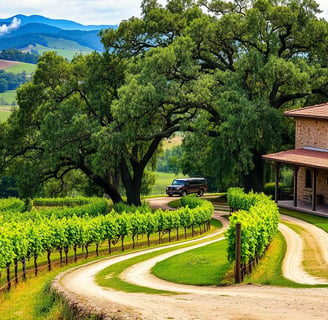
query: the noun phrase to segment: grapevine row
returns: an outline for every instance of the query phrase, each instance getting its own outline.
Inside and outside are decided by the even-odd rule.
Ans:
[[[148,246],[150,243],[150,234],[159,233],[159,241],[165,232],[169,232],[169,240],[171,240],[171,231],[176,229],[178,237],[179,228],[183,227],[185,231],[185,238],[187,228],[193,228],[198,225],[200,228],[203,223],[209,229],[209,221],[214,211],[213,206],[209,201],[202,201],[200,205],[194,208],[189,208],[188,205],[180,208],[175,211],[165,211],[159,210],[142,213],[137,210],[132,214],[124,212],[120,214],[112,210],[109,214],[92,217],[87,215],[77,216],[76,215],[59,218],[53,215],[49,218],[48,216],[40,216],[39,219],[27,220],[23,222],[7,222],[0,224],[0,271],[6,269],[8,275],[11,265],[15,265],[15,279],[17,279],[17,266],[18,262],[22,262],[23,266],[23,278],[25,277],[26,263],[26,259],[34,258],[35,270],[36,276],[38,271],[37,259],[46,252],[48,259],[48,268],[51,269],[51,253],[58,249],[62,260],[64,252],[66,263],[69,250],[73,249],[76,260],[76,252],[78,247],[85,248],[87,256],[89,245],[95,245],[97,256],[99,246],[106,240],[109,245],[109,253],[111,253],[111,245],[116,244],[121,238],[122,248],[124,252],[124,239],[128,236],[132,236],[133,248],[135,247],[135,239],[140,235],[146,235],[148,240]]]
[[[253,259],[262,255],[266,247],[268,246],[278,229],[279,217],[279,211],[275,202],[271,200],[271,198],[263,194],[256,194],[252,192],[248,194],[245,194],[242,189],[236,188],[228,189],[227,197],[228,203],[232,209],[237,210],[231,214],[229,227],[225,234],[228,241],[228,257],[230,261],[235,259],[236,224],[241,222],[241,262],[246,263]]]

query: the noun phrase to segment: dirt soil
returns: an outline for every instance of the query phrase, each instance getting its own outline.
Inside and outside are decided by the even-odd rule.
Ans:
[[[20,62],[5,60],[0,59],[0,70],[2,69],[4,70],[9,67],[10,67],[19,63]]]
[[[135,265],[124,272],[123,277],[133,283],[158,289],[175,292],[171,295],[160,295],[120,292],[98,286],[94,281],[95,275],[101,270],[115,263],[152,251],[160,250],[158,248],[106,259],[77,268],[62,274],[59,278],[63,289],[80,300],[84,304],[95,307],[105,313],[113,314],[113,309],[116,315],[122,313],[121,319],[149,319],[153,320],[160,319],[213,319],[217,320],[232,319],[236,320],[255,319],[328,319],[328,289],[324,288],[298,289],[256,285],[237,285],[222,287],[205,287],[181,285],[167,282],[156,278],[150,274],[150,270],[155,263],[172,255],[180,253],[181,249],[157,257]],[[322,281],[307,274],[302,267],[302,240],[297,239],[290,228],[282,228],[283,235],[289,235],[288,241],[289,253],[285,256],[290,258],[289,263],[294,264],[293,274],[296,275],[296,280],[309,281]],[[152,203],[163,207],[171,199],[163,198],[159,200],[151,199]],[[207,236],[208,240],[204,245],[213,241],[220,241],[222,234],[217,233],[216,239],[211,236]],[[284,262],[284,273],[288,276],[287,268]],[[189,250],[194,247],[190,247],[183,250]],[[216,216],[220,216],[220,213],[216,212]],[[298,254],[293,254],[294,250]]]

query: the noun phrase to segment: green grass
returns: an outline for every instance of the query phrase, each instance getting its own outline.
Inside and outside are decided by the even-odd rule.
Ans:
[[[300,219],[312,224],[316,225],[316,226],[321,228],[325,231],[328,232],[328,218],[317,216],[309,214],[281,208],[280,211],[280,213]]]
[[[7,90],[7,91],[0,93],[0,100],[0,104],[7,103],[9,107],[12,106],[13,101],[15,104],[16,102],[16,90]],[[1,103],[1,101],[2,101],[4,102]]]
[[[33,48],[36,50],[37,50],[39,55],[41,55],[45,52],[52,51],[54,51],[59,55],[63,57],[68,60],[72,60],[72,59],[75,55],[80,53],[85,54],[92,52],[92,50],[88,48],[80,46],[83,48],[89,49],[87,51],[78,49],[68,49],[50,48],[40,45],[38,45]]]
[[[174,179],[188,177],[181,174],[179,175],[175,175],[174,173],[170,173],[156,172],[156,180],[155,184],[152,189],[151,193],[152,195],[161,194],[165,194],[166,187],[171,184]]]
[[[227,240],[223,240],[200,248],[194,249],[170,258],[158,263],[153,267],[152,272],[154,275],[162,279],[173,282],[178,283],[194,285],[220,285],[224,280],[225,276],[230,269],[232,264],[227,258]]]
[[[21,73],[24,71],[27,73],[32,73],[34,72],[36,68],[36,64],[33,64],[20,62],[20,63],[17,64],[7,68],[6,69],[5,71],[7,72],[11,72],[17,74],[17,73]]]
[[[55,38],[44,36],[43,36],[47,41],[48,42],[48,46],[51,50],[52,48],[57,49],[73,51],[85,51],[92,52],[92,49],[88,47],[84,46],[81,45],[74,41],[65,39]]]
[[[51,282],[57,274],[73,267],[77,266],[99,259],[95,257],[90,257],[89,259],[80,261],[61,268],[57,268],[50,272],[42,273],[37,277],[33,277],[26,282],[20,282],[17,286],[8,293],[0,295],[0,320],[52,320],[57,319],[68,320],[77,319],[86,320],[94,319],[91,317],[79,317],[77,318],[72,309],[71,310],[63,299],[53,292],[48,291]]]
[[[286,242],[282,234],[278,232],[273,239],[268,249],[265,253],[259,264],[252,273],[252,274],[245,277],[244,282],[247,283],[254,283],[259,284],[281,286],[297,288],[325,287],[328,287],[327,285],[307,285],[295,283],[283,277],[282,267],[283,261],[286,251]]]
[[[0,109],[0,122],[6,121],[10,115],[10,112],[6,111],[1,111]]]
[[[120,278],[120,275],[123,271],[137,263],[147,260],[159,255],[182,248],[191,246],[196,244],[194,243],[183,243],[184,239],[180,246],[176,246],[172,248],[164,248],[154,252],[146,253],[142,255],[117,263],[106,268],[99,272],[96,276],[96,281],[100,286],[105,287],[110,287],[111,289],[128,292],[140,292],[152,294],[170,294],[171,292],[164,291],[136,285],[128,283],[124,281]],[[213,231],[219,228],[223,226],[219,221],[211,230]],[[199,235],[193,239],[200,239],[196,243],[200,243],[207,240],[202,239],[202,235]]]

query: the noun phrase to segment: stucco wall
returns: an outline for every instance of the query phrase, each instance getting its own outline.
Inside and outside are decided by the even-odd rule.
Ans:
[[[295,146],[296,148],[307,147],[311,147],[328,149],[328,120],[315,119],[305,118],[296,118]]]

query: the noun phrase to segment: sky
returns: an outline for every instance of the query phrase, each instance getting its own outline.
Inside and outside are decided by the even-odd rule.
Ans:
[[[121,20],[130,18],[132,16],[140,16],[140,8],[141,0],[13,0],[0,0],[0,19],[8,18],[17,14],[31,15],[36,14],[45,16],[49,18],[58,19],[63,19],[72,20],[84,24],[95,24],[97,25],[104,24],[108,25],[119,24]],[[323,13],[321,16],[325,17],[328,21],[328,0],[317,0]],[[160,3],[165,4],[167,0],[158,0]]]

